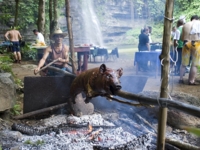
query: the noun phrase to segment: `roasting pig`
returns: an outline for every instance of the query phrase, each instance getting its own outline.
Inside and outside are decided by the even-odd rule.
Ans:
[[[75,100],[76,96],[80,93],[84,93],[86,98],[85,101],[85,103],[89,103],[89,102],[93,97],[100,96],[104,96],[115,95],[116,91],[121,89],[121,84],[119,79],[122,75],[123,73],[123,69],[121,68],[114,70],[110,68],[107,68],[105,64],[103,64],[99,67],[90,69],[83,72],[75,78],[71,85],[70,90],[70,94],[72,102],[75,104]]]

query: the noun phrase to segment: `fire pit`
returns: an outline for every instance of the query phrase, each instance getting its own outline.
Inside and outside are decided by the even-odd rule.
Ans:
[[[155,119],[149,114],[147,109],[143,107],[137,108],[133,110],[131,107],[126,107],[122,105],[118,111],[116,109],[114,112],[98,111],[91,115],[87,115],[79,117],[68,115],[59,115],[53,116],[49,118],[43,119],[31,124],[23,123],[19,124],[17,123],[12,126],[12,130],[5,130],[0,132],[1,139],[0,140],[3,149],[18,148],[16,149],[23,150],[37,149],[44,150],[53,150],[57,149],[66,150],[118,150],[125,150],[123,149],[132,150],[136,150],[140,149],[145,150],[156,150],[156,130],[157,120]],[[167,136],[169,136],[181,140],[185,137],[177,135],[175,132],[167,132]],[[123,112],[124,108],[127,110]]]
[[[129,128],[133,128],[133,133],[138,133],[134,135],[126,130],[126,126],[129,126],[124,121],[119,114],[115,113],[107,113],[102,115],[98,113],[91,115],[87,115],[80,117],[61,115],[56,116],[52,117],[42,120],[37,124],[28,125],[24,124],[13,124],[12,129],[18,131],[14,131],[6,130],[1,132],[1,137],[4,137],[0,140],[3,149],[9,149],[14,147],[19,149],[28,150],[32,149],[49,150],[57,149],[70,150],[79,150],[85,149],[89,150],[96,149],[94,150],[105,149],[146,149],[152,145],[152,141],[154,141],[153,134],[152,132],[141,133],[141,131],[136,131],[136,128],[140,128],[138,125],[135,129],[134,125]],[[6,135],[7,139],[4,138]]]

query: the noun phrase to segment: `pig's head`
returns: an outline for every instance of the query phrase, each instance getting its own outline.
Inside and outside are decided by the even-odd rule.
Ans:
[[[107,94],[115,95],[116,91],[120,90],[121,88],[121,84],[119,79],[122,75],[123,73],[123,69],[121,68],[117,70],[112,70],[114,69],[107,68],[105,64],[102,64],[99,69],[99,73],[102,74],[102,81],[101,81],[103,85],[104,89]]]

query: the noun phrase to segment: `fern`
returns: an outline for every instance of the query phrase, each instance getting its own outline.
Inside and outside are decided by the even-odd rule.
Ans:
[[[11,110],[11,114],[15,116],[20,114],[21,110],[21,109],[20,105],[16,104],[15,104]]]

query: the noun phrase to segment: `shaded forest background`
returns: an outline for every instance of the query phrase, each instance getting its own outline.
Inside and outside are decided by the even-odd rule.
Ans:
[[[165,0],[94,0],[94,10],[98,17],[103,34],[104,38],[104,42],[112,44],[119,43],[122,45],[137,45],[137,38],[140,32],[140,29],[146,25],[151,25],[153,28],[152,38],[154,42],[161,42],[163,29],[163,25],[165,4]],[[31,31],[35,28],[39,29],[45,36],[47,40],[49,35],[57,27],[61,27],[64,32],[67,32],[66,24],[62,23],[67,21],[59,18],[65,18],[65,0],[34,0],[36,1],[28,0],[0,0],[0,27],[1,25],[0,41],[4,41],[3,34],[12,26],[14,26],[21,31],[26,41],[31,41],[35,38]],[[200,1],[196,0],[176,0],[174,6],[174,25],[176,24],[176,20],[182,15],[186,15],[186,20],[189,21],[191,15],[198,14],[200,7]],[[82,5],[87,1],[83,0],[70,0],[72,15],[74,21],[72,26],[74,33],[75,45],[77,40],[80,44],[80,39],[76,39],[81,36],[77,32],[82,32],[80,20],[76,22],[77,19],[82,15],[80,9]],[[109,23],[108,20],[115,23],[122,21],[122,23],[117,27]]]

